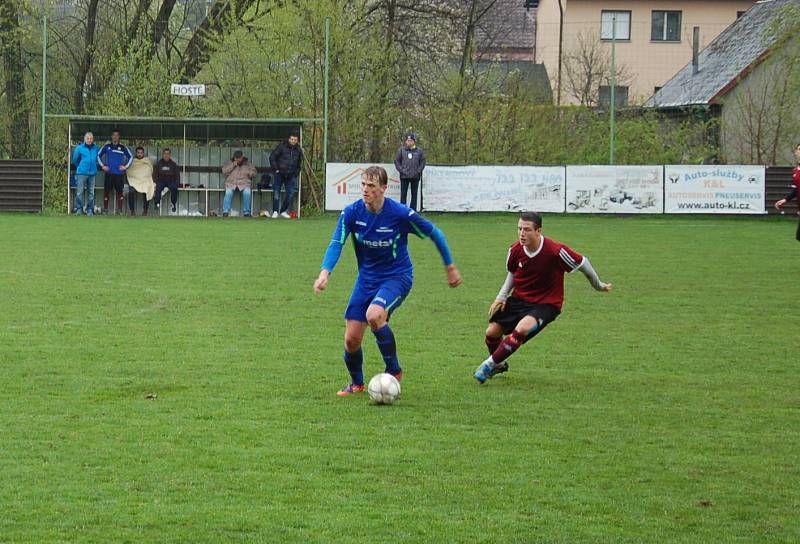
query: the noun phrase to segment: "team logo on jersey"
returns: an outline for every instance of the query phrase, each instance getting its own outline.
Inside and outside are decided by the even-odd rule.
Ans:
[[[373,240],[361,239],[360,242],[365,245],[371,247],[375,248],[386,247],[392,247],[392,240]]]
[[[378,227],[376,230],[376,232],[388,233],[392,233],[393,231],[393,229],[386,227]]]
[[[363,226],[367,226],[367,223],[366,223],[362,221],[356,220],[355,223],[357,225]]]

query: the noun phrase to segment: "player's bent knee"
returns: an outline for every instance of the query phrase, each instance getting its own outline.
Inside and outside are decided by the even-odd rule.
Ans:
[[[488,326],[486,330],[485,335],[490,338],[498,338],[502,337],[502,333],[503,331],[502,327],[495,323],[493,323]]]
[[[382,307],[378,306],[374,306],[369,308],[366,315],[367,321],[371,328],[375,330],[383,326],[387,321],[388,317],[388,313]]]

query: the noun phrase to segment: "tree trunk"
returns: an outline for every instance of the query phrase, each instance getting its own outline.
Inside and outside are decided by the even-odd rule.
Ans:
[[[96,26],[98,4],[99,0],[90,0],[88,5],[87,14],[87,22],[86,31],[84,39],[84,50],[83,55],[76,78],[76,82],[73,100],[73,108],[75,114],[83,114],[85,107],[85,99],[84,95],[87,78],[92,66],[94,51],[94,42]]]
[[[479,0],[470,0],[469,8],[467,12],[465,23],[464,45],[462,49],[459,70],[458,85],[453,106],[454,108],[451,118],[450,129],[447,135],[447,144],[449,149],[453,150],[456,141],[458,137],[458,128],[461,123],[461,119],[464,108],[465,90],[467,71],[473,64],[475,31],[477,22],[476,16]]]
[[[139,0],[136,11],[127,30],[127,39],[123,40],[122,49],[123,58],[126,55],[131,43],[138,35],[143,20],[147,21],[147,15],[153,0]]]
[[[395,64],[392,60],[395,40],[396,6],[396,0],[386,0],[386,32],[383,51],[383,63],[378,85],[378,101],[372,121],[372,132],[370,140],[369,162],[381,162],[381,147],[382,133],[385,128],[382,116],[386,112],[390,87],[390,70],[394,69]]]
[[[150,35],[151,39],[151,56],[154,56],[159,45],[164,38],[168,34],[169,28],[169,20],[176,4],[176,0],[163,0],[156,19],[153,24]]]
[[[29,104],[26,98],[22,56],[22,47],[20,37],[18,10],[19,3],[13,0],[0,0],[0,45],[2,51],[4,74],[6,103],[8,115],[9,139],[11,158],[28,158],[29,148],[29,131],[28,122],[30,114]]]
[[[239,18],[254,4],[255,0],[217,0],[210,9],[207,16],[193,34],[186,48],[179,70],[185,80],[189,80],[195,76],[208,61],[216,46],[211,41],[233,28],[233,21]]]

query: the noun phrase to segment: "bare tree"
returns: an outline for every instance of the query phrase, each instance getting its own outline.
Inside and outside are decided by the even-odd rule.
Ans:
[[[777,164],[782,153],[795,143],[794,138],[798,137],[798,125],[800,121],[796,111],[796,92],[791,82],[800,75],[800,70],[794,61],[794,55],[783,54],[762,65],[760,69],[751,73],[747,79],[740,82],[732,97],[724,103],[722,119],[723,140],[727,143],[726,159],[749,164]]]
[[[563,54],[563,70],[566,77],[565,90],[572,99],[581,105],[590,106],[597,106],[599,101],[600,86],[610,86],[611,80],[611,62],[610,53],[601,41],[597,32],[578,33],[575,46]],[[622,86],[627,85],[631,78],[626,67],[618,64],[615,71],[616,86]]]

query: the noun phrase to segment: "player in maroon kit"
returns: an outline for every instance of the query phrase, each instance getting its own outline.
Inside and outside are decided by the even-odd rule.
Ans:
[[[542,217],[536,212],[521,213],[518,223],[518,240],[509,250],[506,264],[508,272],[506,280],[489,310],[490,317],[485,339],[490,355],[475,371],[474,378],[482,384],[495,375],[509,370],[506,359],[522,345],[540,332],[560,314],[563,303],[564,289],[564,273],[580,270],[596,290],[610,292],[613,286],[600,280],[588,259],[563,244],[543,236],[541,232]]]
[[[793,189],[782,199],[778,200],[775,204],[776,209],[781,209],[786,203],[796,197],[800,205],[800,143],[795,147],[794,154],[798,164],[793,171],[792,181],[794,185]],[[798,223],[798,227],[796,235],[796,239],[800,242],[800,223]]]

